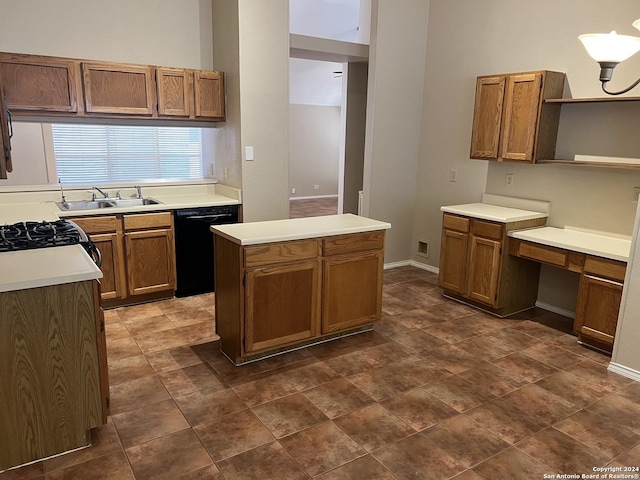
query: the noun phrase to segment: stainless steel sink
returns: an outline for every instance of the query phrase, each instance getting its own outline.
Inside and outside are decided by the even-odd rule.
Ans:
[[[65,202],[56,202],[56,204],[61,210],[66,211],[86,210],[119,207],[131,207],[161,204],[163,203],[152,198],[133,198],[131,199],[98,199],[93,201],[89,200],[85,200]]]

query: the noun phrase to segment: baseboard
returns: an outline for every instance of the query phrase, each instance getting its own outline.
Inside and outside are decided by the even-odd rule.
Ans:
[[[289,201],[302,200],[316,199],[329,198],[338,198],[338,194],[334,194],[332,195],[327,195],[307,196],[303,196],[289,197]]]
[[[612,362],[610,362],[607,370],[618,374],[635,381],[640,381],[640,371],[635,370],[625,366]]]
[[[536,307],[570,318],[575,319],[575,312],[560,308],[553,305],[542,302],[538,300],[535,304]]]
[[[405,260],[403,261],[393,262],[384,264],[384,269],[386,270],[401,267],[407,266],[411,266],[428,271],[432,273],[439,274],[439,268],[421,263],[413,260]]]

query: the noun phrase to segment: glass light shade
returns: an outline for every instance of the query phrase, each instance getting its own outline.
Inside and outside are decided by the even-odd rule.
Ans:
[[[598,62],[606,62],[619,63],[627,59],[640,50],[640,38],[626,35],[619,35],[614,31],[608,34],[585,34],[578,37],[591,57]],[[636,23],[640,26],[640,18]]]
[[[640,30],[640,18],[635,21],[634,21],[632,25],[639,30]]]

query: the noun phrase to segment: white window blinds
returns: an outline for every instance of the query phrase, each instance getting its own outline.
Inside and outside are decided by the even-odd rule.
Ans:
[[[134,182],[160,180],[197,180],[203,178],[202,137],[200,128],[170,127],[143,127],[73,124],[53,124],[52,128],[57,174],[67,184],[92,184],[122,182]]]

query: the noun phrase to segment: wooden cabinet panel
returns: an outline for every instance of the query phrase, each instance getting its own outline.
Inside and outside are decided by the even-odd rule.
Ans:
[[[501,153],[502,158],[512,160],[532,161],[537,123],[542,80],[542,73],[509,76],[507,84],[502,132]]]
[[[140,295],[167,290],[175,290],[175,261],[173,235],[172,229],[160,229],[131,232],[124,233],[127,258],[127,278],[129,295]]]
[[[162,116],[189,117],[191,110],[191,75],[187,70],[170,68],[156,68],[156,76],[158,103],[158,114]]]
[[[124,271],[124,261],[121,234],[111,233],[106,234],[93,234],[89,236],[100,252],[102,260],[101,269],[103,276],[101,283],[101,298],[105,300],[125,298],[126,294]]]
[[[453,215],[445,213],[443,216],[443,229],[453,230],[466,233],[470,232],[470,222],[469,218]]]
[[[0,74],[0,179],[6,179],[8,174],[12,171],[11,141],[12,131],[11,133],[12,126],[10,123],[9,115],[3,92],[2,83],[2,77]]]
[[[202,118],[223,119],[225,116],[224,77],[220,72],[194,71],[194,95],[195,117]]]
[[[375,231],[346,235],[333,236],[323,240],[323,251],[325,256],[329,256],[383,249],[384,245],[385,230],[380,231]]]
[[[106,344],[106,331],[104,317],[104,312],[100,305],[101,291],[101,285],[99,281],[93,281],[93,298],[95,317],[96,339],[96,343],[100,381],[100,393],[102,408],[102,424],[107,424],[107,418],[110,414],[110,394],[109,385],[108,366]]]
[[[498,300],[498,286],[500,270],[501,242],[471,235],[470,240],[468,294],[470,298],[490,305],[497,306]]]
[[[605,278],[616,280],[623,282],[626,274],[626,263],[607,259],[588,256],[585,261],[584,266],[584,272]]]
[[[284,266],[266,267],[248,271],[246,277],[245,352],[253,352],[281,346],[318,335],[320,312],[320,260],[309,260]]]
[[[248,268],[272,264],[287,263],[303,260],[316,258],[319,254],[319,243],[317,239],[307,240],[283,242],[271,244],[244,247],[244,259],[245,267]]]
[[[365,253],[328,258],[324,259],[323,276],[323,298],[322,333],[329,333],[373,322],[380,318],[382,301],[382,287],[383,253],[379,252]]]
[[[28,55],[9,54],[1,53],[0,58],[0,72],[4,84],[8,107],[14,111],[59,112],[72,113],[77,112],[76,79],[76,67],[72,61],[53,57],[47,57]]]
[[[124,229],[128,231],[131,230],[150,229],[159,228],[171,228],[173,224],[173,215],[169,212],[163,212],[161,213],[133,214],[124,215],[123,220]]]
[[[472,219],[472,233],[477,236],[488,238],[496,240],[502,240],[504,227],[502,224],[475,219]]]
[[[519,256],[544,263],[562,267],[567,263],[567,252],[566,250],[544,245],[533,244],[528,242],[518,242],[513,244],[518,245],[517,252]]]
[[[155,88],[152,67],[144,66],[82,62],[82,70],[86,113],[130,114],[151,116],[154,112],[155,96]]]
[[[94,280],[0,293],[0,366],[0,403],[3,407],[0,412],[0,470],[83,446],[87,444],[87,430],[104,424],[103,397],[105,379],[101,379],[101,360],[98,352],[97,317]]]
[[[444,229],[442,235],[440,261],[439,286],[444,289],[463,294],[466,292],[467,284],[468,254],[468,248],[469,234]]]
[[[502,122],[503,105],[506,80],[504,76],[477,78],[476,92],[471,143],[470,158],[485,159],[497,159],[499,152],[500,131]]]

